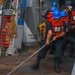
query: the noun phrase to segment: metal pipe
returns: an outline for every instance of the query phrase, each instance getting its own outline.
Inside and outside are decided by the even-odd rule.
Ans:
[[[42,23],[42,1],[44,0],[38,0],[40,1],[39,4],[39,9],[40,7],[39,12],[39,19],[40,21],[38,22]]]

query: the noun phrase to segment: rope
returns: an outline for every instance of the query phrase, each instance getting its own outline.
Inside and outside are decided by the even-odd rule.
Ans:
[[[43,46],[35,52],[25,60],[15,68],[6,75],[9,75],[15,71],[17,69],[23,64],[26,62],[37,53],[46,46],[46,44]],[[52,42],[54,40],[49,41]]]

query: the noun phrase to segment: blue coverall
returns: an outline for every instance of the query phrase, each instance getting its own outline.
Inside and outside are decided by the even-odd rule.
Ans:
[[[55,48],[55,57],[60,58],[62,57],[62,47],[64,43],[64,41],[63,37],[60,38],[55,41],[53,41],[48,45],[47,45],[38,53],[38,57],[43,58],[45,57],[49,49],[50,48],[54,46]],[[48,24],[46,30],[47,28],[47,33],[48,31],[48,30],[52,30],[52,23],[50,23]],[[66,23],[64,23],[64,25],[63,32],[66,32]],[[44,41],[43,40],[42,46],[46,44],[46,37]],[[51,39],[50,38],[50,40],[51,40]]]

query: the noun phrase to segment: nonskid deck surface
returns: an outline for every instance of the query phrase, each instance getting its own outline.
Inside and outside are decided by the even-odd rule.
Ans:
[[[71,75],[74,63],[74,58],[69,58],[68,53],[67,51],[65,54],[65,57],[62,58],[61,69],[61,73],[59,74],[54,71],[54,55],[49,55],[49,52],[47,55],[45,59],[41,61],[40,66],[41,67],[37,70],[33,70],[32,71],[31,66],[35,61],[36,59],[36,55],[34,56],[29,60],[21,66],[10,75]],[[12,70],[22,62],[28,57],[32,54],[37,50],[40,48],[38,47],[27,47],[26,50],[20,53],[19,56],[11,57],[13,56],[3,57],[5,56],[1,57],[0,58],[0,75],[7,75],[7,73],[8,73]]]

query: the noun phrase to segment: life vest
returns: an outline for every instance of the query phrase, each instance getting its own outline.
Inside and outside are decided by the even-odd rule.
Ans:
[[[71,22],[72,25],[75,25],[75,11],[72,11]]]
[[[4,0],[0,0],[0,4],[2,4]]]
[[[48,25],[51,21],[52,15],[53,17],[53,12],[49,12],[47,16],[46,15],[47,19],[47,23]]]
[[[68,22],[69,18],[68,20],[68,16],[66,16],[63,20],[64,22]]]
[[[52,20],[52,35],[55,36],[60,35],[62,33],[63,29],[63,19],[58,20],[60,21],[55,21],[52,17],[51,22]]]
[[[68,23],[69,19],[68,16],[64,16],[66,17],[62,18],[65,23],[66,23],[66,27],[68,27]]]

